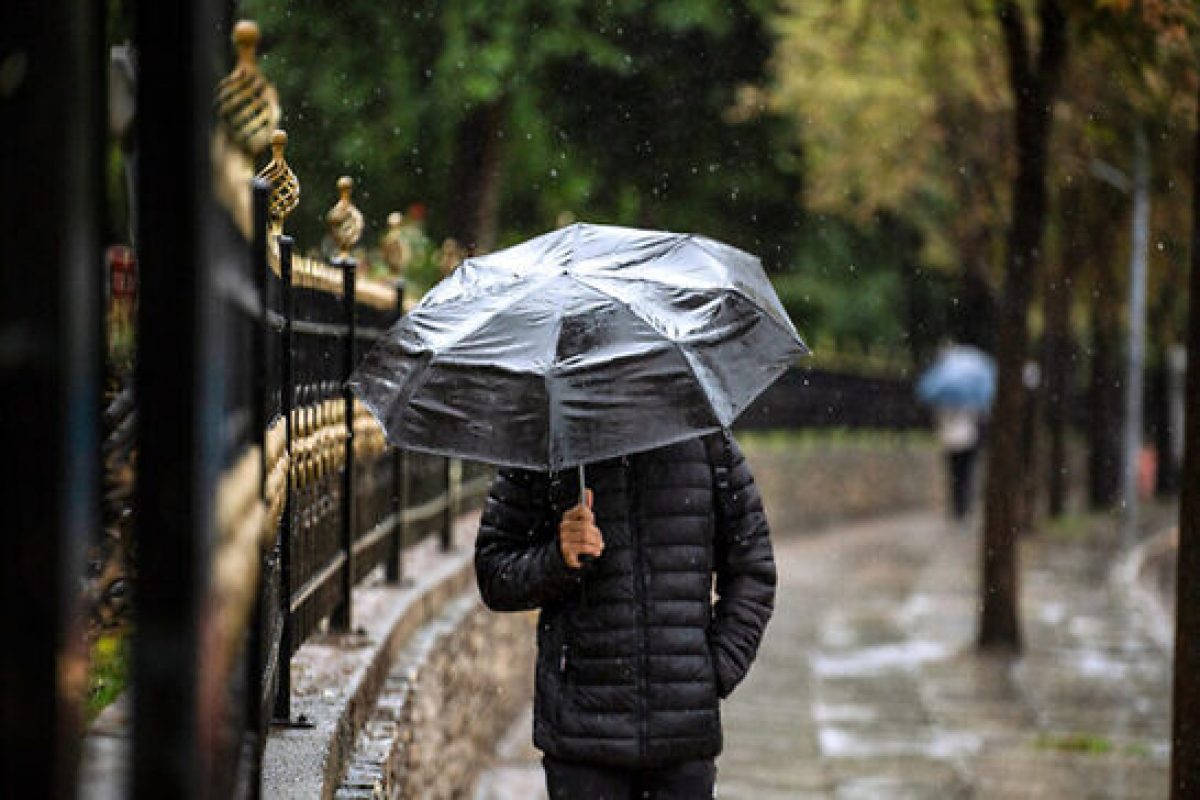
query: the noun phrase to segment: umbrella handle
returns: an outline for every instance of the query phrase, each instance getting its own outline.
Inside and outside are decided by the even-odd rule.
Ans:
[[[582,506],[586,505],[585,470],[583,463],[578,465],[579,491],[579,504]],[[581,566],[585,566],[594,561],[594,556],[587,554],[579,554],[578,559]]]

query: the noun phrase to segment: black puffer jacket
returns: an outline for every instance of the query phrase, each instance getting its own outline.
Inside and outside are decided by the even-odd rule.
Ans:
[[[476,543],[475,567],[483,600],[499,612],[540,608],[534,730],[534,743],[551,757],[624,766],[642,766],[718,755],[722,745],[718,699],[729,694],[749,669],[772,610],[776,575],[767,522],[749,468],[733,438],[716,434],[587,467],[587,484],[594,492],[595,522],[605,539],[605,552],[581,574],[565,565],[556,538],[562,512],[579,501],[575,471],[552,475],[521,470],[500,470],[489,497]],[[713,575],[719,600],[713,604]]]

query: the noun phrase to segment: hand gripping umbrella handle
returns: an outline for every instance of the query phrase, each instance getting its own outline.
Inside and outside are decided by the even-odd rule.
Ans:
[[[579,504],[582,506],[586,505],[585,469],[582,463],[578,467],[579,489]],[[594,561],[594,556],[587,554],[580,554],[578,557],[579,562],[583,567]]]

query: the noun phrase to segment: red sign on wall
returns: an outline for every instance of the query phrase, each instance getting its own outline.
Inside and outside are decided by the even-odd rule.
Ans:
[[[112,245],[107,250],[107,256],[110,272],[111,297],[115,300],[134,300],[136,296],[136,259],[133,249],[123,245]]]

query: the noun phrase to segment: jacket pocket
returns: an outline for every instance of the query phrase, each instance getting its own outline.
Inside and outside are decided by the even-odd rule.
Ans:
[[[719,656],[710,631],[706,632],[708,659],[711,679],[714,689],[715,697],[717,701],[726,697],[727,693],[724,689],[721,677]]]

